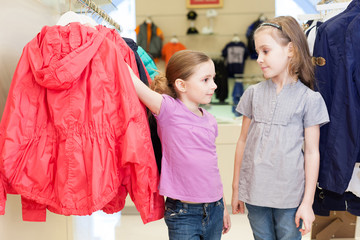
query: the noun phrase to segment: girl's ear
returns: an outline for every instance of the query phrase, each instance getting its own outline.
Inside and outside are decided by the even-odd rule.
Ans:
[[[290,58],[294,56],[295,52],[295,50],[294,46],[292,42],[289,42],[288,45],[288,57],[290,57]]]
[[[175,82],[175,87],[179,90],[177,91],[184,92],[186,91],[186,85],[184,80],[180,79],[176,79]]]

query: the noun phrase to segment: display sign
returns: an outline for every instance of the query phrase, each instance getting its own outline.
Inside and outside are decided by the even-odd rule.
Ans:
[[[186,0],[187,2],[187,8],[218,8],[223,7],[223,0]]]

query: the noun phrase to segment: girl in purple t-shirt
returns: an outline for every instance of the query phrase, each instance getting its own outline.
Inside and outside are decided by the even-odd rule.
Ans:
[[[154,91],[141,82],[129,68],[136,91],[141,101],[146,105],[156,118],[158,127],[158,133],[162,146],[162,157],[160,182],[159,186],[160,194],[167,197],[165,205],[166,209],[164,218],[167,225],[170,239],[220,239],[222,233],[227,233],[230,228],[230,218],[223,199],[223,189],[218,167],[215,140],[218,133],[217,124],[215,118],[199,105],[209,103],[217,86],[214,82],[215,72],[214,64],[208,56],[201,52],[186,50],[175,53],[170,59],[167,66],[165,75],[156,76],[151,87]]]

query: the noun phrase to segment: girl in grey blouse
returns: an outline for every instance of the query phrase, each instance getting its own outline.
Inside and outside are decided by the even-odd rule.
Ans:
[[[308,233],[315,218],[312,207],[319,167],[319,144],[320,126],[330,121],[324,101],[319,93],[312,90],[314,85],[314,71],[306,39],[301,28],[295,19],[291,17],[278,17],[262,24],[256,31],[254,36],[256,49],[258,53],[257,61],[263,72],[265,81],[248,88],[243,95],[237,107],[237,111],[243,115],[242,131],[237,144],[235,158],[233,185],[232,207],[233,213],[244,213],[244,202],[248,210],[248,215],[255,239],[267,239],[288,240],[301,239],[301,235]]]

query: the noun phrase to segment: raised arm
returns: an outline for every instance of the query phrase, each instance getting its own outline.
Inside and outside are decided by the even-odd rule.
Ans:
[[[129,71],[133,81],[135,89],[140,100],[148,107],[151,112],[155,114],[159,114],[162,101],[162,95],[152,90],[148,87],[137,77],[129,66],[128,67]]]
[[[305,128],[305,145],[304,150],[305,172],[305,185],[304,196],[302,201],[296,214],[295,222],[299,227],[301,218],[303,220],[304,228],[300,230],[304,236],[306,234],[311,230],[312,223],[315,219],[312,207],[318,177],[320,156],[319,151],[319,145],[320,129],[319,124],[311,127]]]
[[[232,187],[232,203],[231,201],[232,209],[232,213],[235,214],[240,213],[244,213],[244,203],[238,200],[238,194],[239,194],[238,190],[240,175],[240,170],[247,137],[248,131],[250,125],[251,119],[245,116],[243,116],[242,127],[240,136],[237,143],[235,154],[234,169]]]

